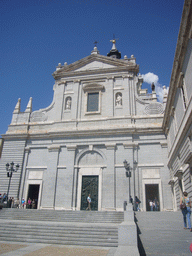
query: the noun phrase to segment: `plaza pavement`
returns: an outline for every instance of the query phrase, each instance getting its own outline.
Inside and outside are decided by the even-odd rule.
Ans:
[[[0,255],[3,256],[64,256],[62,255],[69,256],[113,256],[116,250],[116,248],[102,248],[94,247],[72,246],[56,245],[44,244],[22,243],[12,243],[0,242]]]
[[[136,222],[138,226],[138,230],[140,254],[142,256],[184,256],[188,256],[192,255],[189,249],[189,247],[192,242],[192,232],[189,231],[189,229],[183,229],[183,216],[180,210],[177,212],[136,212]]]

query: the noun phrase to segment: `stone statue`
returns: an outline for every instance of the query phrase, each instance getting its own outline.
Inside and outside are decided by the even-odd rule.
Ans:
[[[70,97],[68,97],[66,103],[66,109],[70,110],[71,108],[71,102],[72,102]]]
[[[122,97],[120,93],[116,95],[116,106],[122,106]]]
[[[155,86],[153,82],[151,86],[153,92],[154,90],[155,92]]]

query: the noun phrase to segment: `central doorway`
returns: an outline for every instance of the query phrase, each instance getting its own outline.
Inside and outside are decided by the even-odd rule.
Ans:
[[[157,200],[158,204],[157,210],[160,211],[159,195],[159,185],[157,184],[147,184],[145,185],[146,201],[146,210],[148,211],[152,210],[150,209],[150,205],[149,202],[152,201]]]
[[[82,178],[81,196],[81,210],[86,210],[87,206],[88,206],[87,199],[87,198],[90,193],[91,197],[91,210],[93,210],[97,211],[98,209],[98,192],[99,176],[97,175],[83,175]]]
[[[34,209],[37,209],[38,205],[39,191],[40,185],[38,184],[29,184],[28,195],[27,200],[28,202],[29,197],[32,201],[33,199],[35,200],[35,204]]]

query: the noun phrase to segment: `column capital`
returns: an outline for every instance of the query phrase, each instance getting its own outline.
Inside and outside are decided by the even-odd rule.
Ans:
[[[126,142],[124,143],[123,144],[124,148],[126,149],[130,149],[137,148],[138,147],[138,143],[132,142]]]
[[[107,150],[114,150],[116,147],[116,143],[106,143],[105,146]]]
[[[60,148],[60,145],[52,145],[48,147],[48,151],[51,152],[59,152]]]
[[[29,147],[25,147],[25,151],[26,153],[30,153],[31,152],[31,148]]]
[[[75,151],[77,147],[77,145],[66,145],[68,151]]]
[[[72,81],[75,83],[80,83],[82,81],[79,79],[77,79]]]

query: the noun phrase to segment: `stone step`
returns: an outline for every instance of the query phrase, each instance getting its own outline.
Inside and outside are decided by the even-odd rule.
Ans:
[[[21,209],[5,209],[5,208],[0,211],[0,219],[25,220],[32,220],[47,221],[68,222],[86,222],[111,223],[120,223],[124,220],[124,216],[123,212],[100,212],[72,211],[63,211],[47,210],[43,210]]]
[[[78,211],[74,212],[47,210],[12,209],[4,209],[0,211],[0,240],[3,241],[22,242],[41,243],[45,243],[67,245],[99,246],[118,247],[118,223],[123,220],[123,212],[115,213],[117,212],[82,212]],[[107,223],[108,220],[111,223]]]
[[[52,230],[52,232],[44,232],[38,231],[31,232],[30,229],[28,231],[26,230],[22,232],[21,230],[17,228],[14,232],[9,230],[5,231],[5,230],[0,231],[0,237],[1,241],[24,242],[46,243],[67,245],[67,244],[97,246],[118,246],[118,231],[114,232],[112,233],[114,234],[103,234],[103,231],[96,234],[90,230],[88,231],[79,233],[77,232],[74,234],[72,231],[70,234],[65,232],[64,231],[59,233],[56,231]]]
[[[83,246],[88,246],[105,247],[118,247],[118,241],[114,242],[115,241],[110,242],[110,241],[99,242],[97,241],[95,242],[90,239],[89,241],[85,241],[83,238],[83,241],[76,240],[74,241],[70,241],[58,240],[60,239],[55,240],[55,241],[50,238],[51,239],[46,239],[42,240],[33,238],[26,238],[26,237],[22,239],[23,238],[16,238],[16,236],[13,240],[13,238],[5,237],[6,238],[2,238],[1,241],[10,242],[17,242],[22,243],[20,242],[31,243],[42,243],[51,244],[66,245]]]

